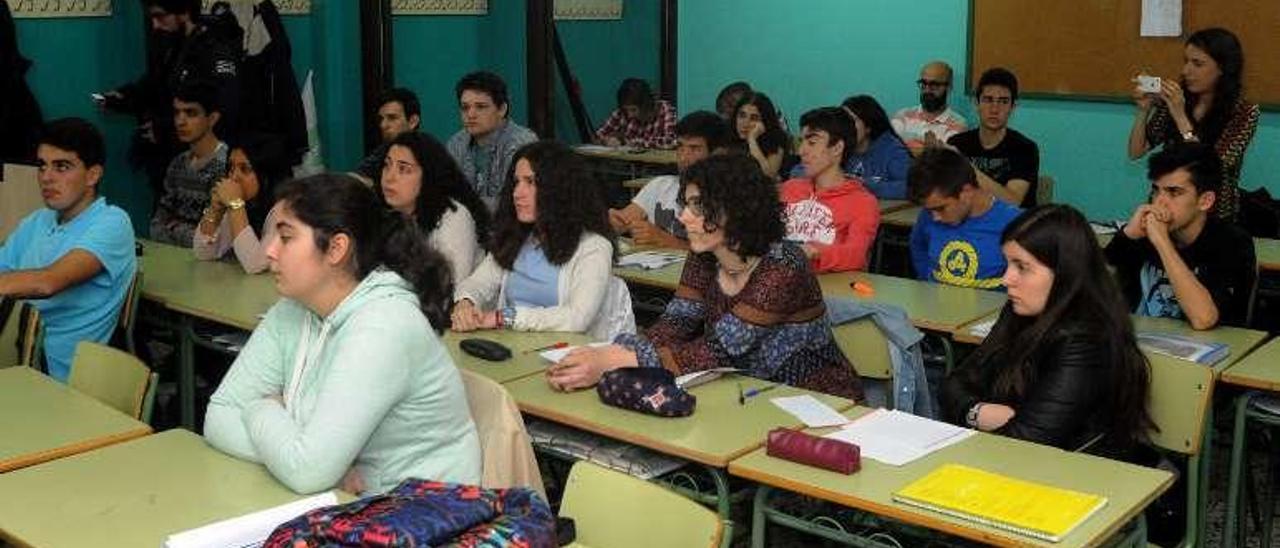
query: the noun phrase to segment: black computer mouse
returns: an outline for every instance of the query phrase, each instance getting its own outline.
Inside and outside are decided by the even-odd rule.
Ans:
[[[504,361],[508,359],[513,355],[509,348],[502,344],[491,340],[479,338],[469,338],[460,341],[459,345],[461,349],[468,354],[489,361]]]

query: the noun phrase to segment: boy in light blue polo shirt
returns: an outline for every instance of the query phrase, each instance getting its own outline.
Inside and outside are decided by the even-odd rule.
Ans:
[[[923,207],[910,236],[911,258],[918,278],[947,284],[984,289],[1001,289],[1006,261],[1001,249],[1001,236],[1006,226],[1021,213],[1019,209],[1000,200],[979,185],[973,168],[960,152],[947,148],[933,147],[926,149],[908,171],[908,196]]]
[[[133,229],[126,213],[98,196],[95,188],[102,178],[105,153],[103,138],[95,127],[79,117],[51,121],[45,128],[38,144],[39,180],[45,207],[26,216],[0,249],[0,296],[22,298],[39,310],[45,331],[44,349],[50,377],[66,382],[76,344],[85,340],[107,343],[117,322],[119,312],[137,267]]]

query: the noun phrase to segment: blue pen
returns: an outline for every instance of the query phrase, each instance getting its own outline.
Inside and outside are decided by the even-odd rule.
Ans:
[[[745,405],[746,399],[750,398],[765,392],[781,386],[780,384],[776,384],[760,388],[753,388],[742,391],[740,389],[740,394],[739,399],[740,405]]]

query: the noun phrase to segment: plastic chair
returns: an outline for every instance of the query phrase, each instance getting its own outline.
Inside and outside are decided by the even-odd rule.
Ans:
[[[82,341],[76,347],[68,383],[72,387],[125,414],[149,422],[149,413],[154,401],[155,392],[154,387],[158,376],[134,356],[108,346],[89,341]]]
[[[571,470],[560,507],[560,516],[574,519],[577,539],[569,547],[647,548],[652,546],[719,547],[726,543],[723,524],[716,513],[691,500],[655,484],[586,462],[577,462]]]
[[[34,368],[43,372],[47,372],[43,362],[44,328],[38,309],[24,302],[17,313],[19,318],[18,351],[19,364]]]
[[[142,284],[143,274],[141,270],[137,270],[134,275],[119,314],[118,328],[123,335],[126,350],[130,353],[136,355],[137,351],[134,334]]]
[[[490,379],[465,369],[459,369],[466,390],[470,413],[475,424],[480,442],[482,466],[481,486],[487,488],[529,487],[535,490],[546,500],[547,498],[530,438],[516,403],[503,386]]]
[[[1036,203],[1040,205],[1048,204],[1053,202],[1054,194],[1054,187],[1056,183],[1055,179],[1051,176],[1045,175],[1040,175],[1037,182],[1036,197]]]
[[[1214,382],[1212,369],[1203,365],[1148,353],[1151,369],[1151,380],[1148,411],[1159,430],[1151,435],[1152,443],[1163,450],[1183,455],[1187,458],[1187,512],[1186,535],[1181,545],[1191,547],[1203,545],[1205,522],[1204,510],[1207,506],[1208,474],[1210,465],[1208,440],[1212,411],[1211,401]]]
[[[894,407],[892,383],[893,370],[888,341],[874,321],[869,318],[834,326],[833,333],[837,346],[850,362],[857,374],[861,377],[884,381],[888,384],[886,405],[890,408]]]

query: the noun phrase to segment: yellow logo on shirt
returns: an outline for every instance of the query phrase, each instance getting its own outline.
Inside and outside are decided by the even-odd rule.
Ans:
[[[978,253],[975,247],[967,241],[961,240],[953,240],[944,246],[938,257],[938,267],[933,274],[935,279],[940,282],[958,286],[988,289],[1000,287],[1001,283],[1001,278],[991,278],[981,279],[977,278],[979,267]]]

